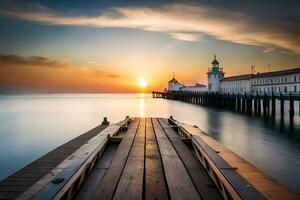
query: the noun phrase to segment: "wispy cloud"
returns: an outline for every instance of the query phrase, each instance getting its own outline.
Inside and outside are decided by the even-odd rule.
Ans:
[[[79,64],[74,64],[64,60],[56,60],[45,57],[35,56],[25,57],[14,54],[0,54],[0,93],[5,92],[74,92],[105,92],[118,91],[122,92],[131,91],[131,89],[121,84],[130,82],[129,78],[124,75],[116,73],[104,67],[94,66],[93,67]]]
[[[38,56],[24,57],[14,54],[0,54],[0,66],[5,67],[9,67],[14,66],[12,67],[19,66],[27,66],[44,67],[57,68],[61,68],[65,67],[65,63],[45,57]]]
[[[102,70],[95,70],[93,71],[92,71],[91,75],[98,78],[106,77],[109,78],[126,78],[120,75],[109,72]]]
[[[13,54],[0,54],[0,66],[3,67],[15,68],[19,67],[36,68],[49,68],[58,69],[62,68],[67,70],[71,70],[80,71],[84,73],[88,72],[89,73],[91,77],[98,78],[126,78],[118,74],[110,72],[106,70],[99,70],[102,69],[98,66],[99,67],[92,67],[80,65],[76,65],[69,63],[65,61],[57,60],[45,57],[37,56],[24,57],[19,55]]]
[[[29,11],[11,10],[1,10],[0,14],[20,19],[34,21],[54,25],[71,25],[82,26],[105,27],[132,28],[153,31],[158,31],[167,34],[176,39],[190,41],[197,41],[202,34],[212,35],[219,39],[242,44],[263,46],[267,48],[271,46],[279,47],[300,54],[300,43],[299,36],[300,30],[294,27],[293,30],[286,28],[282,28],[274,23],[270,23],[267,21],[260,21],[250,16],[240,12],[228,10],[219,7],[215,7],[204,5],[197,3],[186,4],[182,3],[173,3],[171,4],[165,4],[155,7],[115,7],[100,13],[96,16],[71,16],[60,13],[43,8]]]
[[[269,53],[274,51],[276,49],[272,47],[268,48],[267,47],[264,51],[263,49],[263,53]]]

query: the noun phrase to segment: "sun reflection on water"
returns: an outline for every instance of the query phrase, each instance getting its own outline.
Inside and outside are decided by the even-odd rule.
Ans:
[[[140,94],[139,107],[139,116],[141,117],[145,117],[145,94],[143,93]]]

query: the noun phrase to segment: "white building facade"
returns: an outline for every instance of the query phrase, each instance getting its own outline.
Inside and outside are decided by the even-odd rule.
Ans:
[[[207,91],[207,89],[206,85],[197,83],[196,82],[195,86],[187,86],[180,88],[180,91],[185,91],[198,92],[202,92]]]
[[[193,86],[186,86],[178,82],[174,77],[168,82],[168,86],[167,91],[183,91],[202,92],[207,91],[211,92],[232,93],[284,93],[300,93],[300,68],[297,68],[285,70],[253,74],[247,74],[235,76],[228,77],[224,77],[223,69],[219,67],[219,62],[215,56],[212,62],[212,67],[208,69],[208,86],[201,84],[197,84]]]
[[[224,74],[222,68],[219,67],[219,63],[216,59],[216,54],[212,62],[212,66],[213,67],[209,68],[207,75],[208,75],[208,91],[217,92],[219,92],[220,88],[220,81],[224,79]]]
[[[296,68],[292,69],[265,73],[259,73],[254,75],[252,79],[252,92],[265,93],[295,93],[300,92],[300,68]]]
[[[178,82],[175,78],[174,76],[168,83],[168,86],[167,91],[185,91],[200,92],[207,91],[207,89],[206,85],[197,83],[193,86],[186,86]]]
[[[175,78],[174,76],[168,83],[168,87],[167,90],[170,91],[179,91],[182,87],[186,87],[184,85],[178,82]]]
[[[217,61],[216,56],[212,62],[212,68],[209,68],[208,74],[208,91],[214,92],[231,93],[291,93],[296,93],[300,92],[300,68],[297,68],[285,70],[253,74],[246,74],[237,76],[225,77],[222,68],[219,68],[219,62]]]
[[[243,75],[230,77],[227,77],[220,81],[220,92],[229,93],[273,93],[295,93],[300,92],[300,68],[291,69],[278,71],[264,73],[250,74]]]
[[[251,81],[252,75],[250,74],[245,74],[247,75],[235,76],[231,77],[227,77],[220,81],[220,92],[227,93],[250,93],[251,91]]]

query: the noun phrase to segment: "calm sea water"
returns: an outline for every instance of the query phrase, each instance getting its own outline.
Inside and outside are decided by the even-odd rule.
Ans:
[[[296,104],[295,124],[292,128],[288,126],[288,115],[282,124],[279,119],[274,122],[228,111],[197,106],[181,102],[161,99],[152,99],[151,94],[52,94],[50,95],[0,95],[0,180],[11,174],[60,145],[99,124],[105,115],[112,122],[117,122],[123,119],[126,115],[146,117],[168,117],[172,115],[180,121],[196,125],[236,153],[256,166],[270,176],[294,190],[300,193],[300,128],[299,105]]]

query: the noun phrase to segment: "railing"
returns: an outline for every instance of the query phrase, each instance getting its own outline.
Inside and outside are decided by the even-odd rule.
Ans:
[[[246,180],[239,174],[234,170],[236,169],[232,167],[222,158],[207,144],[198,136],[194,136],[182,127],[180,123],[172,118],[168,120],[176,132],[186,138],[190,138],[191,140],[198,159],[216,185],[218,189],[224,198],[228,200],[235,199],[233,200],[242,199],[256,199],[254,200],[267,199],[259,192]]]
[[[210,95],[221,96],[240,97],[273,97],[278,98],[291,97],[295,97],[296,99],[300,99],[300,92],[288,92],[284,93],[278,92],[257,92],[249,93],[243,92],[245,93],[233,92],[217,92],[205,91],[201,92],[187,91],[174,91],[160,92],[154,91],[151,93],[156,94],[162,96],[173,95],[171,94],[178,95],[192,95],[197,96]]]
[[[127,128],[130,119],[127,115],[126,119],[116,124],[110,125],[97,135],[91,139],[72,154],[50,172],[22,194],[16,199],[37,199],[41,200],[60,199],[64,199],[68,200],[73,198],[76,193],[84,182],[98,160],[102,155],[106,147],[109,140],[112,136],[116,135],[120,132],[125,128]],[[105,124],[107,124],[107,120],[104,120]]]

